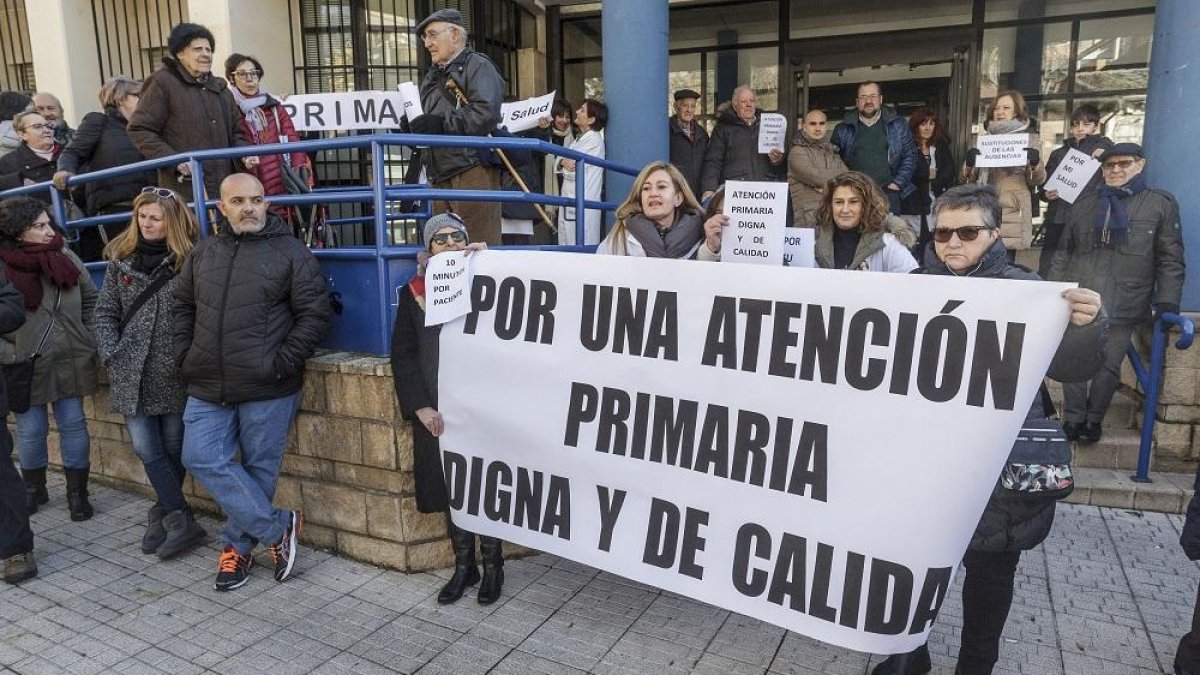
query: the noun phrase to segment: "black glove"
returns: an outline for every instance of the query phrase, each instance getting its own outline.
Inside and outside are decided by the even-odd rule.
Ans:
[[[1035,148],[1026,148],[1027,158],[1027,162],[1029,166],[1037,166],[1040,162],[1040,151]]]
[[[980,154],[979,148],[971,148],[967,151],[965,160],[966,166],[970,167],[974,167],[976,163],[977,158]]]
[[[1178,314],[1180,309],[1178,304],[1172,303],[1154,303],[1153,308],[1153,314],[1156,319],[1164,313],[1170,312],[1168,313]]]
[[[445,121],[443,116],[436,114],[423,114],[410,121],[409,125],[413,134],[441,134],[445,133]]]

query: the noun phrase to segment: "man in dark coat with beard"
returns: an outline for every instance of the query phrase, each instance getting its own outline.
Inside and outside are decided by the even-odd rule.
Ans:
[[[241,113],[224,79],[211,75],[215,39],[208,29],[197,24],[181,23],[172,29],[168,42],[169,57],[163,57],[164,65],[147,79],[142,89],[137,109],[129,118],[128,136],[147,159],[158,159],[191,150],[215,149],[252,145],[241,129]],[[190,162],[159,169],[159,186],[176,190],[188,198],[192,194]],[[203,162],[205,188],[209,196],[220,194],[219,186],[225,177],[237,171],[232,160],[210,160]],[[241,160],[247,168],[258,165],[258,158],[251,156]]]

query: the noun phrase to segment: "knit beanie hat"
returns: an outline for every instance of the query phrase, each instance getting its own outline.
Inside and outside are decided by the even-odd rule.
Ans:
[[[194,39],[201,38],[207,39],[211,47],[215,49],[215,39],[211,31],[202,25],[191,23],[180,23],[173,27],[168,39],[168,50],[171,56],[175,56],[189,46]]]
[[[441,230],[448,227],[461,232],[467,237],[467,241],[470,241],[465,222],[456,215],[449,212],[445,212],[434,216],[426,221],[423,231],[424,241],[427,249],[430,249],[432,237]]]

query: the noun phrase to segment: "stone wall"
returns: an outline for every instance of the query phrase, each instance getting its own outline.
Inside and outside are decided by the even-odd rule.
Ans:
[[[301,510],[305,516],[301,539],[306,544],[384,567],[411,572],[449,566],[454,562],[445,534],[445,517],[440,514],[420,514],[415,508],[411,436],[408,423],[400,421],[388,359],[344,353],[328,353],[308,361],[303,398],[289,439],[275,501],[279,507]],[[84,403],[92,440],[93,478],[152,495],[141,464],[133,452],[122,416],[107,411],[107,387]],[[184,490],[195,508],[215,513],[219,510],[206,492],[189,477]],[[51,431],[51,463],[60,464],[56,433]]]

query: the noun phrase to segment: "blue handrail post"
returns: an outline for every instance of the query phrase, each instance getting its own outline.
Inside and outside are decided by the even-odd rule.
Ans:
[[[49,188],[52,212],[56,223],[65,230],[68,219],[65,204],[61,192],[52,186]]]
[[[1182,334],[1174,346],[1182,350],[1190,347],[1194,339],[1194,325],[1191,320],[1169,312],[1163,312],[1153,324],[1150,366],[1148,372],[1139,368],[1141,357],[1131,350],[1130,357],[1139,378],[1145,390],[1141,439],[1136,473],[1130,477],[1134,482],[1143,483],[1153,482],[1148,476],[1150,465],[1150,457],[1153,441],[1153,435],[1168,338],[1164,324],[1178,325]]]
[[[194,210],[196,214],[200,231],[202,237],[207,237],[212,233],[209,224],[207,201],[204,179],[204,171],[202,162],[193,158],[189,160],[191,167],[191,176]]]
[[[390,305],[386,269],[386,262],[382,254],[390,242],[387,219],[385,145],[379,141],[372,141],[371,146],[372,157],[373,195],[377,282],[380,290],[377,301],[380,313],[380,344],[387,344],[390,337],[388,330],[388,321]]]
[[[586,217],[584,206],[586,191],[586,182],[585,177],[586,161],[582,159],[577,161],[575,169],[575,224],[576,233],[575,238],[575,245],[580,246],[585,244],[585,233]]]

